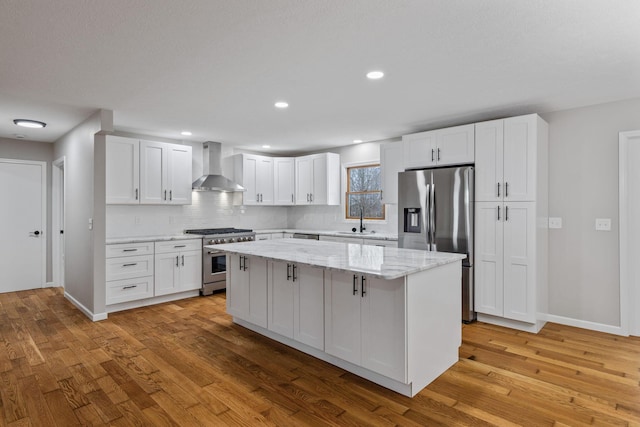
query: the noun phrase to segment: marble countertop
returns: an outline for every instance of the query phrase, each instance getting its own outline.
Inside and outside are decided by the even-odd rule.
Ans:
[[[401,277],[465,259],[467,255],[441,252],[429,252],[417,250],[321,241],[296,239],[276,239],[268,240],[217,245],[209,247],[218,250],[269,259],[292,262],[346,272],[355,272],[389,280]]]
[[[398,234],[377,232],[371,232],[367,231],[363,234],[346,230],[342,231],[328,230],[318,230],[296,229],[267,229],[265,230],[254,230],[257,234],[266,233],[276,233],[281,232],[290,233],[313,234],[324,236],[330,236],[350,238],[357,238],[377,240],[389,240],[398,241]]]
[[[198,239],[202,239],[202,236],[198,235],[188,234],[180,234],[178,235],[166,235],[144,236],[132,237],[110,238],[106,238],[106,244],[116,244],[137,243],[155,241],[168,241],[175,240]]]

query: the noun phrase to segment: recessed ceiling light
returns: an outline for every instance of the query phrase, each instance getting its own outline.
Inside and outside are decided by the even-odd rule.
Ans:
[[[188,131],[183,131],[182,130],[181,135],[186,136],[191,136],[192,134],[192,132]]]
[[[283,101],[279,101],[274,104],[276,108],[278,108],[283,109],[288,107],[289,105],[288,103]]]
[[[360,143],[364,142],[362,141],[364,140],[357,139],[353,140],[354,145],[355,144]]]
[[[381,71],[372,71],[366,74],[367,78],[372,79],[379,79],[383,77],[384,75],[385,74]]]
[[[261,147],[267,149],[272,147],[269,145],[261,145],[263,146]]]
[[[32,120],[26,119],[14,119],[13,121],[16,125],[29,128],[44,128],[46,125],[46,123],[39,121]]]

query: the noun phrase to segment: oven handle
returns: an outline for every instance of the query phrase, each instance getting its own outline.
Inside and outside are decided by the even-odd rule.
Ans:
[[[207,253],[208,255],[221,254],[225,254],[225,251],[208,251]]]

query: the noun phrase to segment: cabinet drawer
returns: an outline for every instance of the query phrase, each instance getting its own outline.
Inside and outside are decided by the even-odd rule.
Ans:
[[[155,242],[155,251],[158,255],[158,253],[165,253],[187,251],[198,250],[202,249],[202,239],[189,239],[187,240],[175,240],[171,241]]]
[[[145,242],[141,243],[119,244],[112,244],[106,245],[106,258],[121,257],[127,256],[146,255],[152,255],[153,253],[154,246],[153,242]]]
[[[135,256],[112,258],[108,258],[106,261],[106,280],[109,281],[139,277],[153,275],[154,268],[153,263],[153,255],[146,255],[142,256]]]
[[[153,297],[153,276],[145,276],[145,277],[107,282],[106,297],[106,303],[107,305]]]

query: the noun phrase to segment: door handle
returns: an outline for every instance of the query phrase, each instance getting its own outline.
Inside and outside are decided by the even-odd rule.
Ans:
[[[135,190],[135,200],[138,200],[139,198],[139,191],[137,187]]]
[[[437,150],[437,160],[440,161],[441,159],[441,154],[440,156],[441,151],[439,147]]]
[[[500,207],[498,204],[497,209],[497,221],[500,221]]]
[[[366,278],[365,276],[361,276],[361,297],[364,298],[366,294]]]
[[[505,182],[505,197],[508,197],[508,182]]]
[[[497,197],[500,197],[500,184],[498,181],[497,186]]]
[[[184,255],[181,256],[181,262],[182,260],[181,264],[182,266],[186,265],[184,263]]]
[[[434,155],[435,157],[435,150],[433,149],[431,149],[431,161],[434,162],[435,160]]]
[[[291,266],[291,264],[287,263],[287,280],[288,282],[291,278],[290,270]]]
[[[164,190],[164,199],[166,202],[167,198],[167,190]]]
[[[176,259],[176,267],[179,267],[179,257],[177,254]]]
[[[169,193],[169,200],[172,201],[172,190],[170,190]]]
[[[508,206],[505,206],[505,221],[508,221]]]
[[[358,290],[357,287],[357,275],[354,274],[353,277],[353,295],[357,295]]]
[[[123,264],[123,267],[135,266],[138,264],[136,263],[126,263],[128,264]]]
[[[294,283],[297,279],[296,273],[297,267],[295,264],[292,264],[292,280]]]

